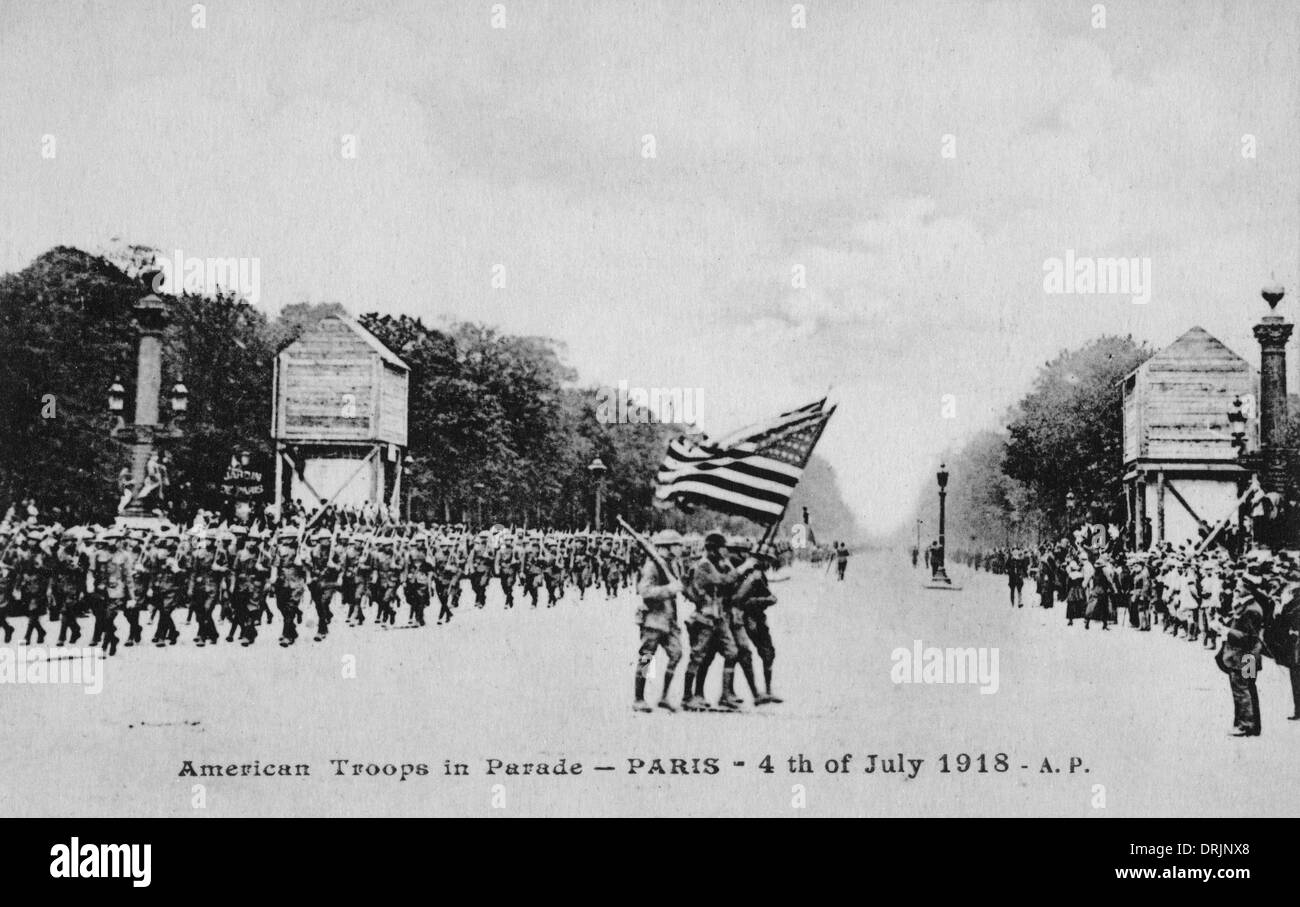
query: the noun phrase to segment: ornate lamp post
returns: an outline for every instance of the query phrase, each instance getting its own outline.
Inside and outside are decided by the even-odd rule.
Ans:
[[[938,486],[939,508],[938,541],[936,549],[932,555],[932,581],[951,585],[951,581],[946,573],[945,566],[945,554],[946,540],[945,535],[946,513],[946,487],[949,477],[945,464],[941,464],[936,476]]]
[[[603,501],[605,482],[606,466],[600,458],[596,456],[587,467],[595,482],[595,502],[594,527],[597,532],[602,530],[602,519]]]
[[[1075,519],[1076,496],[1071,490],[1066,497],[1066,502],[1067,524],[1066,529],[1067,535],[1073,531]]]
[[[160,501],[165,490],[165,472],[150,465],[157,455],[159,446],[184,436],[178,423],[188,410],[189,391],[179,379],[169,393],[171,417],[165,424],[160,423],[160,404],[162,377],[162,338],[168,319],[165,302],[151,292],[138,301],[133,309],[138,337],[135,390],[134,422],[128,425],[123,417],[127,392],[117,377],[107,391],[107,407],[113,421],[110,431],[112,437],[131,447],[131,464],[129,468],[131,495],[120,508],[122,519],[148,519],[151,515],[145,506],[145,491],[157,491]]]

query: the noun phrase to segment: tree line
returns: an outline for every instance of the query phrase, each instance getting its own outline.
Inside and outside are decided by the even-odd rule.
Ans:
[[[582,384],[554,338],[513,335],[473,321],[433,325],[408,314],[366,313],[357,320],[409,365],[408,449],[402,508],[418,521],[474,521],[481,502],[485,522],[584,529],[593,519],[595,482],[587,467],[597,457],[605,464],[604,514],[620,514],[635,524],[692,530],[720,524],[730,531],[755,531],[746,521],[707,513],[660,512],[652,506],[652,479],[669,441],[682,427],[634,419],[614,424],[596,417],[603,399],[597,387]],[[46,252],[21,271],[0,276],[0,491],[11,501],[30,497],[65,522],[110,522],[115,510],[117,473],[127,462],[126,451],[110,437],[105,393],[118,378],[128,393],[126,414],[133,412],[136,342],[131,309],[147,289],[140,281],[156,253],[146,247],[130,246],[99,254],[61,246]],[[260,463],[271,464],[272,373],[275,356],[316,319],[347,310],[338,303],[293,303],[272,317],[239,298],[186,293],[165,299],[171,316],[163,341],[163,410],[168,389],[179,380],[190,390],[183,437],[170,443],[172,491],[197,507],[215,510],[223,505],[220,483],[233,452],[244,448]],[[794,521],[808,504],[818,534],[850,539],[856,531],[829,464],[815,456],[790,508]]]

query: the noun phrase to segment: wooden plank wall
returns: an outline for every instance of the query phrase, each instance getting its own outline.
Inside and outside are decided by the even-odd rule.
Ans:
[[[378,416],[375,411],[374,362],[378,357],[372,349],[343,322],[326,318],[313,326],[280,354],[277,410],[277,437],[286,440],[366,441],[373,439]]]
[[[1175,362],[1155,362],[1138,372],[1136,393],[1128,395],[1138,411],[1129,420],[1136,423],[1141,443],[1140,456],[1154,459],[1235,460],[1236,454],[1231,444],[1231,430],[1227,417],[1235,397],[1256,393],[1256,381],[1252,369],[1242,360],[1231,362],[1214,355],[1201,361],[1188,357]],[[1126,457],[1133,448],[1126,443]]]

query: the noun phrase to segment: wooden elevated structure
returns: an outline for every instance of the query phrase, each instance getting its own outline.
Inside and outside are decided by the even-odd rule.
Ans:
[[[1123,381],[1123,435],[1124,481],[1130,537],[1138,548],[1164,541],[1176,544],[1197,538],[1202,525],[1214,525],[1232,512],[1251,475],[1238,463],[1228,418],[1235,398],[1242,398],[1248,444],[1256,447],[1258,435],[1257,400],[1260,380],[1256,369],[1203,329],[1195,326],[1133,371]]]
[[[406,446],[409,367],[355,320],[333,314],[314,323],[278,354],[275,363],[271,434],[276,446],[275,504],[280,507],[286,494],[308,506],[388,504],[398,501]]]

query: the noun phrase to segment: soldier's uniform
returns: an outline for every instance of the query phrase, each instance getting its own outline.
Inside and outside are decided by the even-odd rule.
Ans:
[[[340,581],[342,599],[346,609],[347,622],[358,626],[366,622],[360,600],[363,541],[359,538],[353,538],[344,551]]]
[[[641,574],[637,590],[643,602],[636,615],[640,631],[640,641],[636,674],[634,708],[640,711],[650,711],[644,699],[646,675],[657,649],[662,648],[667,656],[667,660],[659,706],[669,711],[675,711],[668,698],[675,671],[682,657],[682,648],[677,620],[676,594],[681,588],[680,580],[668,575],[654,561],[647,559]],[[668,569],[673,571],[675,560],[672,547],[680,543],[680,536],[670,529],[655,535],[654,544],[663,548]]]
[[[38,545],[41,534],[39,530],[30,532],[14,565],[15,584],[13,593],[16,600],[21,603],[19,609],[27,615],[28,623],[24,643],[30,645],[33,633],[37,634],[37,645],[43,644],[46,634],[41,619],[47,606],[47,594],[50,577],[50,566]]]
[[[440,602],[440,610],[437,623],[442,624],[451,620],[453,615],[453,609],[457,607],[461,588],[461,561],[453,551],[450,541],[439,544],[439,551],[435,556],[433,575],[434,588]]]
[[[78,549],[76,539],[66,534],[56,553],[54,584],[55,602],[59,613],[60,627],[57,646],[62,646],[69,641],[75,645],[80,638],[81,630],[78,621],[82,600],[86,590],[87,561]]]
[[[495,568],[505,599],[505,608],[512,608],[514,604],[514,589],[521,567],[522,555],[512,541],[504,542],[496,557]]]
[[[554,607],[564,593],[564,560],[554,541],[548,541],[545,545],[542,557],[543,569],[543,581],[547,594],[547,607]]]
[[[734,669],[739,653],[725,609],[727,601],[736,583],[735,571],[723,552],[725,537],[714,531],[705,536],[705,555],[694,564],[691,576],[691,598],[697,606],[687,623],[691,641],[691,655],[686,676],[688,696],[682,706],[688,710],[709,708],[703,695],[707,666],[715,652],[722,652],[724,659],[723,694],[719,702],[720,709],[735,710],[740,703],[726,692],[734,687]],[[689,695],[693,685],[694,695]]]
[[[392,539],[382,538],[375,541],[375,548],[370,557],[371,578],[371,597],[377,606],[376,621],[383,628],[395,623],[397,601],[397,591],[400,583],[402,570],[397,554],[389,549],[392,543]]]
[[[10,643],[14,629],[8,620],[8,615],[17,613],[16,603],[13,597],[16,587],[15,565],[18,557],[17,541],[12,537],[19,531],[15,529],[10,532],[7,537],[3,537],[3,553],[0,557],[0,630],[4,630],[4,644]]]
[[[538,544],[537,540],[530,540],[521,562],[521,576],[524,592],[530,599],[532,608],[537,608],[540,588],[544,581],[545,563]]]
[[[471,587],[475,597],[475,606],[480,609],[486,605],[486,595],[492,569],[493,555],[488,549],[485,538],[481,534],[470,554],[469,561],[469,576]]]
[[[116,632],[115,622],[117,613],[124,611],[133,594],[133,557],[122,548],[120,535],[113,537],[113,550],[106,566],[105,602],[102,644],[106,653],[111,656],[116,654],[119,638]]]
[[[755,687],[755,704],[779,703],[783,701],[774,695],[772,689],[772,674],[775,652],[767,619],[767,609],[777,602],[771,592],[765,572],[765,566],[775,560],[775,553],[764,547],[755,553],[760,559],[760,567],[748,573],[738,585],[734,598],[743,616],[745,630],[750,644],[759,657],[763,670],[766,692],[760,695]],[[747,675],[752,688],[754,684],[752,674]]]
[[[184,580],[184,575],[180,565],[176,548],[178,541],[177,536],[168,534],[159,538],[159,549],[150,559],[148,564],[149,580],[149,594],[158,619],[152,642],[159,647],[176,643],[179,633],[174,623],[173,612],[178,606]]]
[[[301,619],[301,600],[306,590],[309,577],[305,556],[297,542],[298,531],[283,529],[276,556],[274,589],[276,602],[282,618],[282,632],[279,645],[286,647],[296,642],[298,636],[296,625]]]
[[[261,548],[262,539],[255,529],[249,535],[245,545],[235,556],[232,568],[231,587],[231,598],[234,620],[240,629],[241,645],[246,647],[252,645],[256,639],[261,608],[267,593],[266,587],[271,567]]]
[[[310,556],[311,577],[309,586],[317,616],[317,632],[314,641],[321,641],[327,637],[332,617],[332,604],[336,595],[340,593],[342,586],[343,560],[336,548],[336,544],[331,533],[320,529],[315,536],[316,544]]]
[[[219,634],[215,626],[214,614],[221,585],[228,568],[225,552],[216,546],[215,534],[209,531],[191,554],[186,564],[190,574],[189,584],[190,612],[198,618],[198,628],[195,642],[198,647],[219,641]]]

